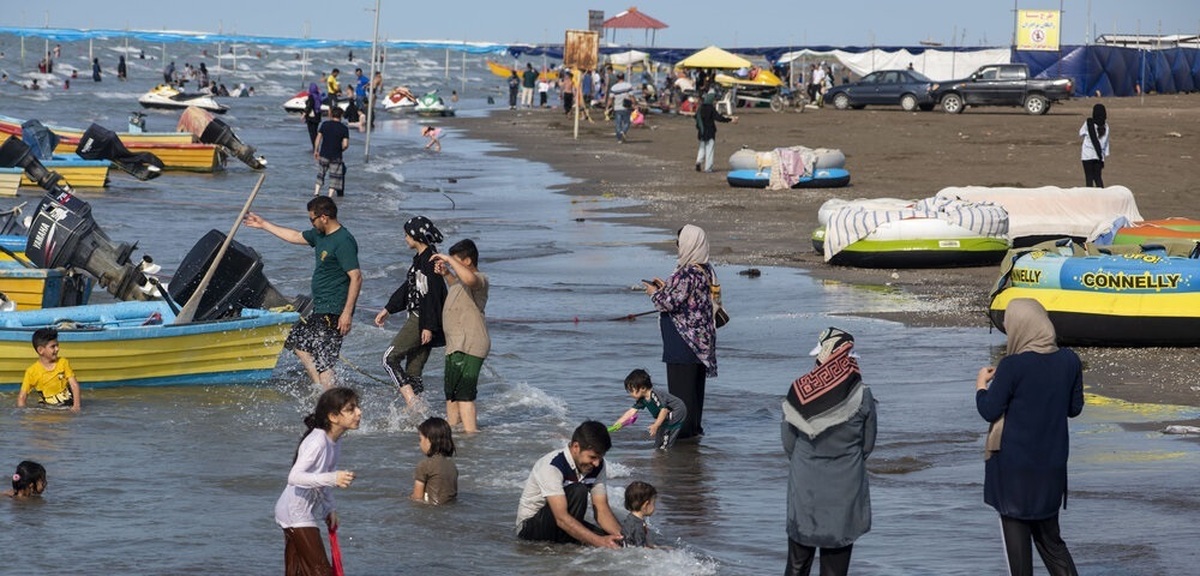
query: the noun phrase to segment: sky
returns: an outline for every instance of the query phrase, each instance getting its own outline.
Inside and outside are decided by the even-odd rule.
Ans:
[[[701,47],[713,44],[729,49],[745,46],[831,45],[836,46],[913,46],[924,40],[964,46],[1008,46],[1012,37],[1014,5],[1023,9],[1064,9],[1062,44],[1081,44],[1103,33],[1135,34],[1139,28],[1143,34],[1200,34],[1200,0],[856,0],[828,1],[748,0],[689,2],[675,0],[510,1],[506,0],[381,0],[379,38],[391,40],[458,40],[503,43],[562,43],[565,29],[586,29],[588,10],[601,10],[608,19],[632,6],[670,26],[656,33],[656,47]],[[49,22],[50,27],[204,31],[267,36],[370,40],[374,19],[375,0],[274,0],[205,0],[190,5],[175,0],[45,0],[0,10],[0,25],[39,27]],[[615,44],[639,46],[650,43],[642,30],[618,30]]]

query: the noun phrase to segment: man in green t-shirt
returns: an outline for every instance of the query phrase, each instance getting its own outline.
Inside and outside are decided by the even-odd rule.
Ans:
[[[292,244],[309,245],[315,248],[315,266],[311,282],[313,305],[312,313],[298,322],[291,331],[285,343],[285,348],[293,350],[314,382],[326,390],[333,386],[334,374],[333,367],[340,353],[342,339],[351,329],[353,313],[362,284],[362,275],[359,267],[357,242],[348,230],[340,224],[337,218],[337,206],[330,197],[320,196],[311,199],[307,205],[308,215],[312,228],[303,232],[273,224],[251,212],[246,215],[244,222],[249,227],[263,229]]]

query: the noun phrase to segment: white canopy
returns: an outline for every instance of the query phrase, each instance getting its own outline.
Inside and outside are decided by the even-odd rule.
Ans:
[[[833,50],[820,52],[807,49],[785,53],[778,60],[778,64],[785,64],[801,58],[811,61],[837,62],[860,76],[879,70],[905,69],[911,64],[914,70],[934,80],[941,81],[962,78],[984,65],[1010,63],[1010,50],[1006,48],[961,51],[928,49],[918,54],[914,54],[904,49],[889,51],[878,49],[861,52],[852,52]]]
[[[630,50],[626,52],[616,53],[608,55],[608,59],[612,64],[622,66],[628,66],[632,64],[639,64],[643,62],[648,58],[649,54],[647,53],[635,50]]]

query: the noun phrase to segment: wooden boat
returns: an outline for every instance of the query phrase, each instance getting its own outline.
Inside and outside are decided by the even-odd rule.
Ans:
[[[7,196],[12,197],[16,196],[21,183],[23,172],[22,168],[6,168],[0,167],[0,196]]]
[[[0,234],[0,262],[14,260],[10,253],[18,258],[25,258],[25,249],[27,242],[27,237],[22,235],[10,234]]]
[[[1032,298],[1040,302],[1047,311],[1061,343],[1106,346],[1200,346],[1200,258],[1172,255],[1186,252],[1174,252],[1171,247],[1145,250],[1134,247],[1112,246],[1109,253],[1090,253],[1068,245],[1056,246],[1043,243],[1031,248],[1013,251],[992,295],[989,312],[992,323],[1002,331],[1005,308],[1014,298]]]
[[[108,175],[111,164],[108,160],[85,160],[74,154],[55,154],[52,160],[45,160],[41,162],[47,169],[59,173],[72,188],[89,187],[103,187],[108,185]],[[21,186],[40,188],[22,172],[21,181]]]
[[[0,293],[4,294],[6,299],[15,303],[18,311],[36,310],[86,304],[91,296],[92,279],[74,271],[59,268],[51,269],[28,267],[5,256],[5,260],[0,260]]]
[[[117,134],[121,141],[133,153],[150,152],[163,162],[165,170],[209,173],[220,170],[224,167],[226,158],[219,145],[196,142],[194,135],[186,132],[133,133],[126,132]],[[54,154],[74,154],[84,131],[79,129],[50,124],[44,124],[60,138]],[[21,137],[23,132],[21,120],[5,116],[0,116],[0,133]]]
[[[39,327],[56,326],[63,356],[69,358],[84,388],[126,386],[210,385],[252,383],[268,379],[275,367],[285,339],[299,315],[294,312],[278,312],[259,309],[242,309],[240,317],[175,325],[173,312],[164,301],[123,302],[27,312],[0,313],[0,390],[15,390],[20,384],[24,371],[37,358],[30,344],[32,332]]]
[[[511,67],[489,60],[486,63],[489,70],[493,74],[502,78],[509,78],[515,69]],[[544,70],[540,70],[538,79],[552,82],[558,80],[560,74],[555,70]],[[516,69],[519,78],[525,68]]]
[[[1113,239],[1113,245],[1135,245],[1176,241],[1191,242],[1200,242],[1200,220],[1185,218],[1169,218],[1165,219],[1138,222],[1118,229]]]

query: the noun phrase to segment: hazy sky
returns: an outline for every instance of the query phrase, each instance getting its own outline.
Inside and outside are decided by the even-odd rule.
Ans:
[[[636,3],[639,10],[670,25],[657,33],[656,45],[664,47],[807,45],[915,45],[923,39],[963,45],[1009,45],[1012,33],[1014,3],[1006,0],[868,0],[818,1],[796,0],[707,0],[700,2],[645,0]],[[15,0],[0,13],[0,24],[11,26],[43,26],[48,19],[51,27],[206,31],[269,36],[303,37],[306,31],[313,38],[370,40],[373,23],[374,0],[272,0],[204,0],[196,2],[129,0],[44,0],[18,8]],[[394,40],[426,40],[443,39],[511,43],[561,43],[565,29],[586,29],[588,9],[602,10],[608,18],[636,4],[631,0],[539,1],[503,0],[382,0],[379,37]],[[1063,44],[1081,44],[1095,34],[1137,32],[1140,23],[1141,33],[1200,34],[1200,0],[1063,0]],[[642,45],[645,37],[641,30],[620,30],[615,37],[618,44]],[[1017,0],[1020,9],[1057,9],[1061,3],[1053,0]]]

